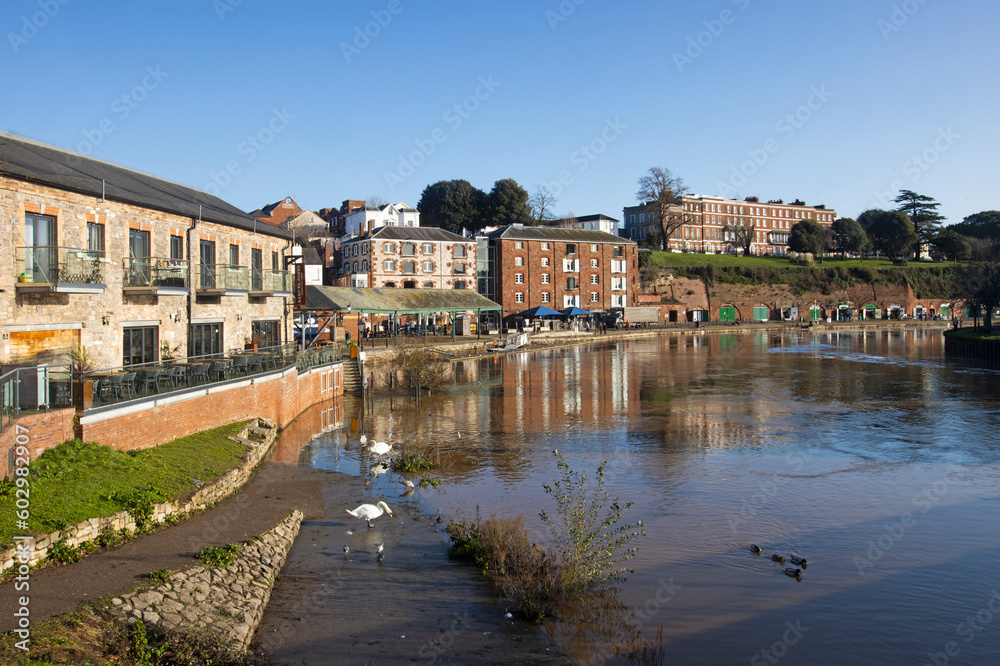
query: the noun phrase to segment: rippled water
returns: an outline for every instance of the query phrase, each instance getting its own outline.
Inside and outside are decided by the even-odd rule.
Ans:
[[[342,430],[321,435],[301,451],[303,464],[363,474],[371,463],[358,442],[359,429],[400,446],[409,441],[428,441],[449,452],[447,465],[433,472],[445,482],[437,489],[421,489],[409,499],[449,517],[524,513],[536,542],[549,540],[538,511],[553,508],[541,485],[557,478],[555,447],[575,470],[591,472],[606,459],[610,494],[634,503],[626,517],[644,521],[647,534],[619,597],[634,615],[627,622],[652,638],[661,624],[666,663],[855,664],[994,663],[1000,646],[1000,374],[945,358],[940,330],[674,335],[459,363],[454,386],[442,395],[416,402],[407,398],[379,399],[365,411],[348,401]],[[601,645],[581,643],[568,626],[552,623],[546,630],[582,661],[596,661]],[[787,577],[768,555],[795,551],[809,560],[801,580]],[[391,474],[378,476],[371,493],[397,495],[401,487]],[[750,554],[750,542],[763,547],[763,557]]]

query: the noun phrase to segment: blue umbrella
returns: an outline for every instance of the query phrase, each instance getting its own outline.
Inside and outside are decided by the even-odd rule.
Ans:
[[[578,307],[573,306],[565,309],[560,312],[564,316],[585,316],[590,314],[588,310],[582,309]]]
[[[533,318],[551,316],[560,316],[563,314],[558,311],[552,309],[545,306],[538,306],[524,311],[516,315],[517,317],[528,318]]]

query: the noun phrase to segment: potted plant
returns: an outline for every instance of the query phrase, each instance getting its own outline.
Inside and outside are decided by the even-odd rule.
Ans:
[[[179,356],[180,345],[171,347],[168,341],[164,340],[161,342],[160,357],[162,361],[177,359]]]
[[[256,332],[251,335],[245,337],[245,349],[257,349],[259,345],[259,336]]]
[[[81,345],[70,351],[70,360],[72,380],[74,385],[74,407],[80,412],[93,406],[93,382],[87,379],[88,375],[96,369],[90,353],[85,346]]]

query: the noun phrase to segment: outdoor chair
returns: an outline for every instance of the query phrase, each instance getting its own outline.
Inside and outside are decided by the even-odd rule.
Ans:
[[[217,381],[221,381],[229,378],[229,362],[225,361],[216,361],[211,364],[208,373],[210,378],[214,378]]]
[[[137,392],[135,381],[137,376],[137,372],[127,372],[121,376],[119,387],[123,398],[132,398],[136,396]]]
[[[233,361],[233,366],[232,370],[234,375],[245,375],[250,371],[251,361],[251,357],[247,356],[238,356]]]
[[[185,367],[176,365],[170,368],[169,375],[172,386],[175,388],[187,382],[187,371]]]
[[[157,377],[157,390],[158,392],[160,387],[165,385],[169,389],[174,387],[174,384],[172,376],[173,367],[162,367],[158,368]]]
[[[193,366],[192,366],[189,372],[189,383],[191,386],[206,383],[210,382],[209,373],[209,364],[198,364]]]
[[[248,366],[248,371],[252,373],[259,373],[264,371],[264,357],[261,355],[253,355],[247,359]]]
[[[148,393],[154,393],[158,392],[158,380],[160,372],[159,370],[150,368],[142,371],[139,381],[142,390]]]

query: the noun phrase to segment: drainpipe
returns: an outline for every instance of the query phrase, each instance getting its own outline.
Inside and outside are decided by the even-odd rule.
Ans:
[[[188,330],[185,338],[189,341],[185,348],[189,356],[190,353],[191,340],[190,337],[191,325],[196,287],[196,276],[193,269],[194,265],[192,239],[193,233],[197,228],[201,221],[202,215],[202,206],[200,203],[197,220],[193,220],[193,224],[187,231],[187,247],[189,266],[189,291],[187,297],[187,320]]]

